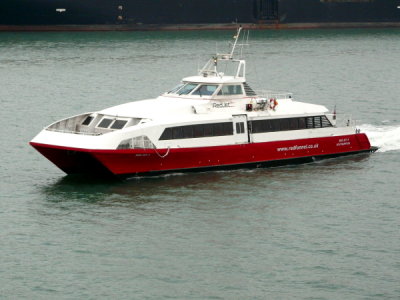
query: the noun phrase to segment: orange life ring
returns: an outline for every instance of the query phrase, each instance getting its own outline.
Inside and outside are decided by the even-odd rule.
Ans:
[[[278,104],[277,99],[275,98],[271,98],[269,101],[269,108],[273,110],[275,110],[275,109]]]

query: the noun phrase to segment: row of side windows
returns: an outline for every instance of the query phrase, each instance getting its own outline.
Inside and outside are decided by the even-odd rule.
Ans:
[[[233,122],[225,122],[223,123],[203,124],[183,126],[171,127],[165,129],[160,138],[160,140],[187,139],[207,137],[224,136],[233,135]]]
[[[128,122],[128,120],[123,120],[111,118],[103,118],[97,125],[97,127],[102,128],[118,129],[122,129]],[[82,125],[87,126],[89,126],[91,122],[95,119],[94,116],[87,116],[82,123]]]
[[[259,133],[279,131],[297,130],[304,129],[319,128],[332,127],[332,125],[326,116],[316,116],[312,117],[289,118],[281,119],[257,120],[248,122],[250,133]],[[225,122],[221,123],[204,124],[170,127],[165,129],[160,138],[160,140],[186,139],[194,138],[211,137],[233,135],[233,122]],[[236,133],[244,133],[244,123],[236,123]]]
[[[259,133],[279,131],[296,130],[304,129],[319,128],[332,127],[332,125],[326,116],[316,116],[312,117],[289,118],[281,119],[257,120],[248,122],[252,133]]]

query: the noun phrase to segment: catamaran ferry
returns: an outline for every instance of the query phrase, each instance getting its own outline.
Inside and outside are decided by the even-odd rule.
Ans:
[[[108,175],[124,177],[159,174],[171,172],[196,171],[248,167],[259,167],[308,162],[320,159],[365,152],[374,152],[377,148],[371,146],[366,133],[361,133],[351,118],[340,119],[335,112],[330,113],[324,106],[295,101],[290,93],[258,92],[254,91],[246,80],[246,60],[235,58],[235,52],[241,32],[239,28],[232,44],[231,51],[225,54],[217,54],[209,60],[196,76],[184,78],[181,83],[169,91],[154,99],[135,101],[98,111],[81,114],[58,121],[43,129],[30,143],[33,147],[67,174],[79,173],[97,175]],[[232,73],[226,74],[220,71],[232,65]]]

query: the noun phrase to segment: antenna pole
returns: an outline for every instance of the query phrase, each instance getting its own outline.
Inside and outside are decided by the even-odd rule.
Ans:
[[[239,38],[241,30],[242,30],[242,27],[240,26],[237,31],[236,36],[234,36],[235,40],[233,45],[232,48],[230,55],[230,58],[233,58],[233,56],[237,42]]]

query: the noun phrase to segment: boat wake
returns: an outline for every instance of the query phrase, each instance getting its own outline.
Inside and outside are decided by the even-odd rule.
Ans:
[[[400,150],[400,125],[391,126],[385,125],[377,126],[368,124],[364,124],[359,126],[361,132],[365,132],[370,140],[371,145],[379,147],[379,152],[384,152],[391,151]]]

